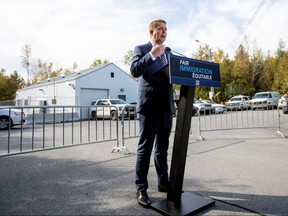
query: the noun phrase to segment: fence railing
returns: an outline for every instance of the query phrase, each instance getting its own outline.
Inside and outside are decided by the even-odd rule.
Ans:
[[[118,147],[120,142],[119,129],[119,123],[118,119],[115,121],[110,118],[105,116],[105,113],[115,109],[118,116],[117,107],[111,106],[98,106],[97,108],[99,112],[95,119],[91,117],[91,110],[96,108],[93,106],[45,106],[41,107],[37,106],[25,106],[23,107],[1,107],[0,110],[0,123],[2,130],[0,130],[0,156],[35,151],[66,147],[76,145],[84,144],[107,141],[115,141]],[[26,122],[23,124],[13,126],[17,121]],[[4,129],[6,124],[10,124],[5,131]],[[13,115],[18,111],[20,114]]]
[[[37,106],[9,107],[0,107],[0,128],[5,124],[10,124],[7,130],[0,130],[0,156],[4,156],[28,152],[44,150],[108,141],[115,141],[116,145],[112,148],[112,152],[120,152],[127,155],[130,151],[125,147],[125,143],[128,139],[138,137],[139,135],[139,126],[136,113],[135,105],[127,105],[119,112],[116,106],[111,106],[73,106],[47,106],[41,107]],[[191,128],[194,136],[198,133],[200,138],[203,139],[202,132],[239,129],[262,128],[275,128],[277,134],[279,134],[284,138],[282,131],[281,133],[280,114],[279,109],[258,109],[255,110],[226,111],[220,114],[203,114],[193,117]],[[20,122],[25,121],[25,124],[15,125],[12,129],[11,125],[16,116]],[[7,119],[3,114],[3,110],[6,110],[6,114],[11,118]],[[172,132],[174,131],[176,119],[175,117]],[[19,113],[15,114],[17,109]]]
[[[280,116],[280,112],[278,107],[276,108],[271,107],[270,110],[264,107],[253,110],[251,109],[233,110],[228,110],[223,113],[219,114],[209,115],[198,115],[199,129],[200,138],[203,139],[201,132],[208,131],[227,130],[259,128],[275,128],[277,134],[280,134],[284,139],[284,135],[281,131]]]

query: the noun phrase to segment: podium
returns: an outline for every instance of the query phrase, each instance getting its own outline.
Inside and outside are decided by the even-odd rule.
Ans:
[[[171,54],[170,53],[169,60],[170,61],[169,68],[170,84],[181,84],[180,95],[180,99],[178,105],[178,110],[172,156],[170,172],[170,177],[168,189],[167,198],[163,200],[151,204],[152,209],[164,215],[193,215],[202,211],[214,205],[216,201],[201,197],[190,192],[184,192],[182,191],[185,168],[189,137],[192,115],[193,104],[195,93],[195,86],[211,86],[218,87],[221,85],[220,78],[219,64],[197,60]]]

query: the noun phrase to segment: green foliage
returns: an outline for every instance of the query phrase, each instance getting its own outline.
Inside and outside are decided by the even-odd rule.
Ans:
[[[92,68],[96,67],[100,65],[103,65],[108,63],[110,62],[106,59],[103,60],[99,59],[96,58],[92,63],[90,66]]]
[[[253,96],[256,92],[265,91],[277,91],[281,94],[288,92],[288,52],[285,48],[285,44],[281,39],[273,57],[269,51],[266,55],[261,50],[255,46],[251,55],[249,50],[245,44],[241,44],[236,51],[234,59],[230,59],[224,51],[219,49],[213,50],[206,44],[200,45],[193,57],[198,59],[220,63],[221,88],[215,88],[215,102],[223,102],[238,94],[243,94]],[[78,67],[75,62],[70,68],[55,68],[53,63],[45,60],[39,59],[35,61],[31,59],[32,50],[30,45],[25,45],[22,49],[22,65],[27,70],[28,76],[28,81],[25,85],[30,84],[29,74],[32,74],[32,84],[47,78],[69,73],[76,71]],[[7,77],[5,69],[0,69],[0,101],[14,99],[17,89],[25,87],[24,79],[15,71]],[[210,87],[196,87],[195,97],[205,99],[209,98]],[[128,50],[124,57],[124,63],[130,66],[133,55],[133,50]],[[96,58],[89,67],[95,67],[110,62],[106,59],[102,60]],[[180,90],[180,85],[172,85],[175,90]]]
[[[126,54],[124,56],[124,64],[127,65],[131,65],[133,56],[133,50],[128,50]]]
[[[254,47],[252,54],[249,54],[249,49],[243,44],[240,45],[236,51],[234,59],[229,59],[227,54],[220,50],[213,52],[213,61],[220,64],[221,88],[215,88],[215,95],[217,95],[216,101],[219,102],[226,101],[233,96],[240,94],[252,96],[257,92],[264,91],[278,91],[281,95],[288,91],[288,50],[285,51],[285,44],[281,39],[278,48],[275,53],[275,56],[271,56],[270,51],[265,55],[260,48]],[[197,59],[205,60],[209,60],[211,50],[208,45],[200,45],[195,55]],[[210,88],[204,87],[196,88],[195,96],[199,98],[208,99]]]
[[[31,45],[27,45],[27,43],[21,50],[22,54],[21,56],[22,60],[21,62],[23,67],[26,68],[27,74],[27,83],[29,86],[30,82],[30,69],[31,61],[32,49]]]
[[[5,74],[5,70],[3,69],[2,68],[0,75],[0,101],[13,100],[14,100],[16,95],[16,91],[20,88],[24,87],[25,83],[23,78],[19,75],[17,71],[15,71],[9,76]]]
[[[285,52],[279,61],[278,68],[278,79],[277,86],[280,92],[285,93],[283,92],[288,92],[288,52]]]

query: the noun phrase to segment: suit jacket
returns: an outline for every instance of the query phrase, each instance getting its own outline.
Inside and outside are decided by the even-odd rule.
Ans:
[[[167,111],[173,113],[175,112],[173,93],[173,89],[171,83],[170,85],[169,77],[167,74],[168,66],[163,67],[160,59],[156,58],[154,61],[149,53],[152,49],[152,45],[149,41],[147,44],[140,45],[135,47],[131,67],[131,73],[135,78],[139,78],[138,83],[139,81],[138,95],[137,112],[144,114],[148,114],[151,112],[163,111]],[[171,52],[165,51],[166,56],[169,61],[169,53]]]

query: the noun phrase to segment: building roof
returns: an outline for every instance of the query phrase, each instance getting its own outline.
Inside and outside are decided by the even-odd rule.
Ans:
[[[64,75],[60,75],[56,77],[48,78],[49,79],[39,81],[39,82],[26,87],[18,90],[18,91],[21,90],[29,89],[39,87],[48,84],[56,82],[64,82],[69,80],[69,81],[78,79],[78,78],[82,77],[91,73],[102,69],[111,65],[113,65],[126,74],[124,71],[113,63],[107,63],[109,64],[100,65],[96,67],[83,70],[72,73],[69,73]]]

